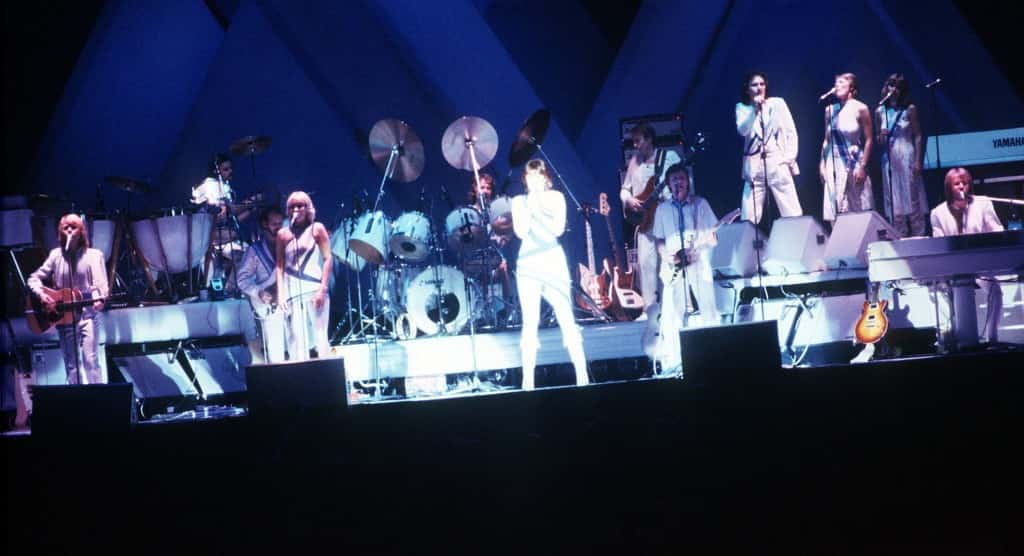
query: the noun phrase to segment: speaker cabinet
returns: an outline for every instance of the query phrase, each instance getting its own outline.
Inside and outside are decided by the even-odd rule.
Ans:
[[[727,388],[772,384],[782,377],[777,320],[688,329],[680,331],[682,366],[685,383]]]
[[[721,226],[717,232],[718,243],[712,251],[711,259],[713,272],[716,278],[733,278],[746,277],[755,275],[757,268],[757,251],[754,244],[757,238],[755,226],[750,221],[741,221]],[[768,238],[768,234],[761,234],[759,239],[763,242],[761,253],[763,257]]]
[[[824,253],[828,236],[821,224],[811,216],[805,216],[779,218],[774,222],[767,247],[766,256],[763,267],[768,274],[777,275],[812,272],[824,269]]]
[[[259,419],[307,414],[330,414],[347,409],[347,396],[344,363],[341,357],[272,364],[250,365],[246,370],[249,413],[251,417]]]
[[[899,238],[897,231],[877,213],[873,210],[850,212],[839,214],[836,220],[825,250],[824,259],[826,266],[830,269],[850,268],[863,269],[868,268],[866,252],[868,244],[877,241],[891,241]]]
[[[50,386],[33,386],[31,390],[33,403],[31,421],[33,437],[72,437],[84,434],[112,434],[129,432],[132,420],[132,385],[127,383],[109,384]]]

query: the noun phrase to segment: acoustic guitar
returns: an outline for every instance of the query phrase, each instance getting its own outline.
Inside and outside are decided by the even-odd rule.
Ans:
[[[43,291],[57,301],[55,308],[51,311],[47,309],[36,295],[30,293],[27,297],[25,313],[27,326],[34,334],[42,334],[59,325],[69,325],[74,323],[75,313],[84,307],[92,305],[96,301],[105,301],[125,296],[121,294],[112,296],[92,298],[91,296],[84,296],[78,289],[68,288],[57,290],[43,286]]]

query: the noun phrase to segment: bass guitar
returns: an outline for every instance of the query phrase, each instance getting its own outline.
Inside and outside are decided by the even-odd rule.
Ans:
[[[635,275],[633,269],[624,267],[619,249],[615,239],[610,218],[610,207],[607,194],[602,192],[599,196],[599,211],[604,217],[609,237],[610,247],[613,254],[614,262],[606,258],[603,261],[603,275],[611,277],[608,295],[610,299],[609,311],[619,320],[635,320],[643,312],[644,302],[640,294],[635,291],[634,286]]]
[[[67,288],[56,290],[43,286],[43,291],[57,302],[53,310],[47,309],[38,297],[31,293],[27,296],[25,314],[27,327],[35,334],[41,334],[45,333],[55,326],[73,324],[75,319],[75,312],[98,301],[105,301],[123,297],[125,293],[104,297],[98,297],[84,296],[81,291],[73,288]]]

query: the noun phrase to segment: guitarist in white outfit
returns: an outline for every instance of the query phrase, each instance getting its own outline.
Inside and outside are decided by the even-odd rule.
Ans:
[[[715,302],[713,278],[710,261],[711,248],[717,243],[714,233],[718,220],[705,198],[690,194],[689,174],[684,164],[675,164],[665,172],[673,196],[671,200],[662,202],[655,213],[652,231],[662,263],[660,274],[663,284],[661,315],[659,329],[660,345],[655,348],[655,356],[662,365],[662,374],[677,374],[681,361],[678,331],[683,327],[697,324],[707,326],[719,324],[720,320]],[[687,298],[692,290],[699,309],[699,321],[687,318]]]
[[[250,344],[250,351],[254,362],[276,363],[285,361],[285,339],[284,314],[276,308],[276,235],[283,225],[283,213],[278,207],[270,207],[262,211],[259,221],[262,237],[248,247],[239,266],[237,275],[239,288],[249,299],[260,328],[258,332],[260,337],[255,340],[256,345]]]
[[[106,382],[98,357],[98,342],[95,319],[103,308],[103,300],[109,293],[104,255],[99,249],[91,248],[87,231],[81,218],[75,214],[67,214],[60,219],[57,232],[60,246],[51,250],[46,260],[27,280],[27,286],[49,312],[56,310],[58,300],[50,296],[43,288],[43,283],[48,282],[56,289],[77,289],[84,298],[95,300],[77,314],[72,325],[57,325],[59,338],[66,371],[66,384],[97,384]]]

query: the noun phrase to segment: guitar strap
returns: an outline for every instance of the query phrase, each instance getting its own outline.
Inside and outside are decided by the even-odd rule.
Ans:
[[[833,140],[841,155],[848,172],[852,170],[854,165],[860,157],[862,151],[858,151],[857,160],[852,156],[845,139],[837,127],[839,113],[842,108],[839,103],[834,103],[832,106],[831,133]]]
[[[275,263],[266,246],[266,241],[258,241],[254,247],[257,257],[264,266],[268,273],[273,274],[275,269]]]

